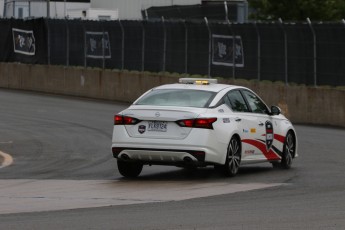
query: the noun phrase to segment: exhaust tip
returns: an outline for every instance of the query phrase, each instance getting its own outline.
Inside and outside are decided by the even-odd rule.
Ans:
[[[193,159],[189,157],[185,157],[184,156],[183,161],[189,163],[193,162]]]
[[[122,160],[130,160],[130,157],[126,154],[122,154],[121,157]]]

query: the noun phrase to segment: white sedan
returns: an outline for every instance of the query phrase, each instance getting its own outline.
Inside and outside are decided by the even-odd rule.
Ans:
[[[273,106],[269,109],[259,96],[249,89],[244,87],[224,84],[218,84],[216,79],[203,79],[181,78],[178,83],[159,86],[148,91],[135,101],[130,107],[114,116],[114,125],[112,141],[112,152],[117,161],[119,172],[125,177],[137,177],[141,172],[144,165],[173,165],[181,167],[203,167],[212,165],[226,176],[232,176],[236,175],[241,165],[252,163],[269,162],[275,167],[290,169],[293,158],[297,157],[297,138],[295,129],[289,120],[282,115],[279,107]]]

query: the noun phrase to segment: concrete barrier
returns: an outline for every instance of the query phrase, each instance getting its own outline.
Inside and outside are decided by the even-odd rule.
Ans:
[[[31,65],[16,63],[0,63],[0,87],[5,88],[26,90],[49,93],[84,97],[119,101],[124,102],[132,102],[147,90],[156,86],[169,83],[174,83],[178,81],[178,76],[142,72],[93,69],[74,67]],[[256,92],[270,105],[277,105],[281,107],[285,115],[296,123],[327,125],[345,127],[345,90],[330,88],[317,88],[302,86],[289,86],[277,83],[237,80],[233,80],[219,79],[222,83],[242,85],[252,89]]]

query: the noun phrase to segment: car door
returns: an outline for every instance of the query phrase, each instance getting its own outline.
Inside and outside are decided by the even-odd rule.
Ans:
[[[269,110],[265,103],[254,93],[246,89],[242,89],[241,92],[250,110],[250,125],[250,133],[253,135],[247,140],[242,141],[256,148],[253,160],[267,160],[272,161],[281,159],[278,155],[273,151],[271,149],[273,145],[274,137],[274,129],[272,121],[272,118],[269,114]]]
[[[261,151],[250,143],[257,139],[257,129],[256,127],[258,122],[256,117],[253,116],[248,104],[245,100],[240,90],[236,89],[237,90],[232,90],[227,93],[224,99],[225,103],[231,108],[232,112],[233,119],[236,123],[237,129],[239,134],[242,141],[242,160],[243,162],[252,160],[256,160],[258,157],[262,155]]]

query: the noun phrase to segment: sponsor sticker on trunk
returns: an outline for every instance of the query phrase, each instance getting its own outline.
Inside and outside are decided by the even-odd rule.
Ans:
[[[139,125],[138,130],[139,133],[142,134],[146,131],[146,126],[144,125]]]

